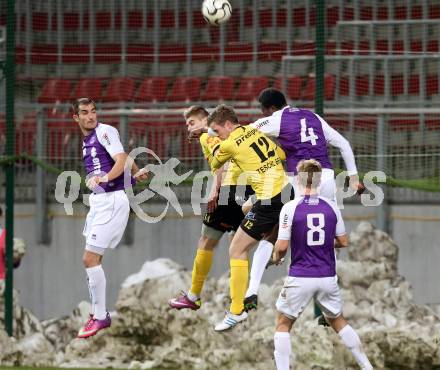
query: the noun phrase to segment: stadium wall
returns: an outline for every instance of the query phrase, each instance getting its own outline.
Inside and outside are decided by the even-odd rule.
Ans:
[[[69,314],[81,300],[88,300],[88,292],[86,286],[86,275],[82,265],[82,256],[84,245],[82,231],[87,208],[82,205],[75,209],[75,216],[71,217],[65,216],[64,209],[58,205],[51,205],[51,213],[55,215],[51,222],[52,242],[50,246],[39,245],[35,243],[36,225],[34,204],[16,204],[15,236],[23,238],[26,242],[28,247],[27,253],[19,269],[15,270],[15,286],[20,292],[20,302],[41,319],[45,319]],[[108,291],[108,307],[113,310],[121,283],[129,275],[138,271],[145,261],[163,257],[171,258],[191,270],[195,250],[200,232],[200,217],[192,215],[191,205],[183,205],[184,218],[169,212],[167,218],[156,224],[148,224],[137,219],[134,226],[135,230],[133,245],[121,245],[115,250],[108,252],[104,258]],[[409,206],[397,205],[391,207],[392,228],[394,238],[399,247],[399,271],[412,285],[416,303],[440,304],[440,288],[438,284],[438,261],[440,261],[440,251],[438,237],[438,206],[420,205]],[[375,209],[355,205],[347,205],[343,211],[348,231],[353,230],[362,218],[374,223]],[[219,276],[227,271],[227,242],[225,238],[218,248],[211,276]],[[270,268],[264,278],[267,283],[283,276],[285,268]],[[164,207],[160,205],[153,205],[147,209],[152,213],[160,213]]]

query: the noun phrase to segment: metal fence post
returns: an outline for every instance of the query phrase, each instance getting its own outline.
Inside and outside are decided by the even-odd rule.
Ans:
[[[387,132],[388,132],[385,121],[384,114],[380,114],[378,119],[376,135],[376,154],[377,161],[376,165],[378,171],[386,172],[387,151],[388,137]],[[389,213],[388,195],[387,186],[383,185],[381,187],[384,193],[384,199],[383,204],[377,207],[376,220],[376,227],[390,234],[391,232]]]
[[[46,176],[45,170],[41,166],[37,166],[36,171],[36,225],[36,239],[39,244],[50,244],[49,225],[47,211]],[[47,125],[44,116],[43,109],[37,112],[37,131],[36,150],[37,158],[43,161],[46,157],[47,130],[46,129]]]
[[[129,142],[128,121],[128,115],[123,113],[120,117],[120,123],[119,130],[121,142],[126,150]],[[130,215],[122,240],[123,240],[123,244],[128,245],[132,245],[134,242],[134,218],[130,210]]]
[[[14,174],[14,162],[5,166],[6,178],[6,210],[5,214],[6,218],[5,224],[6,230],[6,276],[4,297],[5,311],[5,329],[9,336],[13,336],[13,246],[14,224]],[[14,27],[15,23],[14,16],[14,0],[7,0],[7,7],[6,52],[6,61],[4,73],[6,80],[6,155],[13,156],[15,152],[14,103],[15,67],[15,38]],[[27,5],[30,5],[28,0]]]

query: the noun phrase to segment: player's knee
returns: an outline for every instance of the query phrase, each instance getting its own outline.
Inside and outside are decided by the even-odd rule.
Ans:
[[[342,314],[336,315],[334,316],[336,317],[331,317],[327,314],[324,315],[326,320],[329,324],[337,333],[348,324]]]
[[[89,268],[94,267],[100,264],[101,258],[100,256],[94,253],[88,252],[90,251],[85,251],[83,255],[83,263],[85,268]]]
[[[201,235],[198,245],[198,249],[203,250],[207,250],[212,251],[218,244],[219,239],[212,239],[205,235]]]
[[[198,245],[199,249],[211,250],[216,247],[224,232],[221,231],[213,228],[204,224],[202,226],[201,235]]]

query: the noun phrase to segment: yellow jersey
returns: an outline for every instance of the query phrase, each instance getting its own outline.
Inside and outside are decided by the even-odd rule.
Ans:
[[[243,182],[247,181],[252,187],[256,195],[259,200],[272,198],[280,193],[284,187],[288,184],[288,179],[285,173],[282,162],[286,157],[284,151],[265,135],[253,127],[249,126],[240,126],[231,132],[230,136],[225,140],[220,142],[219,148],[215,151],[210,163],[212,169],[216,170],[229,160],[233,160],[243,173],[239,180],[243,178]]]
[[[212,167],[212,161],[216,152],[220,147],[222,140],[217,137],[210,136],[206,133],[203,133],[199,139],[203,154],[205,158],[208,162],[212,171],[215,171]],[[234,185],[238,185],[238,180],[241,173],[241,169],[232,160],[229,164],[228,168],[224,174],[221,184],[223,186]],[[240,181],[240,185],[246,185],[246,181]]]

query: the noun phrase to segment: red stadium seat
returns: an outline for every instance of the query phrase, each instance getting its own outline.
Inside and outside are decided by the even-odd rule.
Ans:
[[[134,101],[139,102],[150,102],[165,101],[167,93],[168,79],[164,77],[151,77],[149,78],[145,78],[141,83],[134,97]]]
[[[47,31],[48,29],[48,13],[46,12],[33,12],[32,15],[32,30],[35,31]]]
[[[127,102],[132,100],[134,94],[135,86],[135,82],[130,78],[126,78],[122,77],[120,78],[116,78],[111,80],[104,95],[102,99],[103,102],[118,102],[125,101]]]
[[[302,94],[302,99],[307,100],[314,100],[315,96],[316,88],[316,81],[315,77],[309,77],[307,79],[305,88]]]
[[[121,58],[121,46],[118,44],[100,44],[102,45],[97,45],[95,48],[95,62],[98,63],[111,63],[120,62]]]
[[[403,119],[391,119],[387,122],[389,126],[392,131],[418,131],[419,127],[419,120],[416,118],[413,119],[407,118]]]
[[[354,124],[354,129],[360,131],[372,131],[376,130],[377,120],[377,118],[372,118],[368,116],[363,118],[355,119]]]
[[[395,76],[391,76],[391,96],[402,95],[404,92],[404,79],[403,75],[393,75]]]
[[[234,96],[234,100],[247,101],[252,101],[257,99],[260,92],[264,89],[268,87],[268,77],[259,76],[257,77],[243,77],[240,82],[240,84]]]
[[[16,154],[21,154],[25,152],[29,154],[33,154],[35,149],[36,131],[37,131],[36,122],[36,112],[34,111],[26,114],[21,122],[19,126],[19,130],[16,130],[15,145],[15,150]]]
[[[47,80],[38,98],[38,103],[47,103],[64,102],[69,101],[71,92],[71,85],[70,81],[62,79],[51,79]]]
[[[426,95],[429,97],[433,96],[431,95],[436,95],[439,93],[439,89],[438,85],[439,81],[438,79],[438,75],[428,75],[430,76],[426,76],[426,82],[425,80],[426,90]]]
[[[394,19],[397,20],[406,20],[408,16],[408,10],[406,6],[396,6],[394,9]]]
[[[220,76],[213,76],[208,79],[206,87],[204,92],[201,96],[201,100],[207,101],[208,100],[232,100],[233,89],[234,85],[234,81],[232,77]]]
[[[286,54],[286,43],[284,42],[274,42],[272,43],[263,43],[259,45],[259,60],[262,61],[281,61],[282,57],[282,56]]]
[[[251,43],[229,43],[225,48],[225,61],[228,62],[249,61],[253,61],[253,47]]]
[[[141,45],[134,44],[130,44],[127,48],[127,62],[132,63],[136,63],[153,62],[154,60],[154,50],[153,46],[140,44]]]
[[[369,95],[369,77],[367,76],[356,76],[355,81],[355,92],[356,96],[364,96]]]
[[[326,17],[327,25],[328,26],[332,27],[336,25],[339,20],[339,8],[336,6],[331,6],[326,8],[327,13]]]
[[[88,45],[67,45],[63,47],[63,52],[62,59],[63,63],[89,63],[90,50]]]
[[[384,86],[385,84],[384,80],[384,76],[380,75],[376,75],[374,79],[374,95],[384,95]]]
[[[52,64],[57,62],[58,58],[57,54],[58,54],[56,45],[36,45],[32,47],[31,52],[31,63],[34,64]]]
[[[176,77],[175,81],[170,94],[167,101],[186,101],[186,102],[199,100],[201,83],[200,79],[197,77]]]
[[[219,47],[218,45],[198,44],[194,44],[192,50],[192,61],[195,62],[213,62],[218,60],[219,58]]]
[[[434,19],[439,19],[440,17],[440,5],[436,4],[437,5],[431,5],[429,8],[429,18]]]
[[[425,126],[428,130],[432,130],[439,131],[440,129],[440,120],[438,116],[437,117],[433,116],[426,116]]]
[[[411,18],[414,19],[422,19],[423,17],[423,9],[422,5],[413,5],[411,9]]]
[[[303,77],[294,75],[295,76],[288,76],[287,78],[285,90],[288,98],[292,100],[298,100],[302,97],[301,96],[303,81]],[[274,88],[281,90],[282,88],[282,77],[278,77],[274,84]]]
[[[143,16],[142,12],[135,10],[128,12],[127,20],[127,24],[128,28],[132,30],[137,29],[141,29],[143,24]]]
[[[70,114],[62,113],[52,113],[49,111],[47,115],[48,140],[47,143],[47,156],[51,159],[60,159],[66,156],[65,150],[68,144],[69,137],[72,133],[76,134],[78,130],[77,126],[72,119]]]
[[[315,55],[315,43],[312,41],[294,41],[292,47],[292,54],[295,55]]]
[[[414,95],[419,95],[420,93],[420,86],[419,75],[410,75],[409,78],[408,93]]]
[[[78,30],[79,28],[80,20],[79,13],[70,12],[67,12],[63,13],[63,25],[65,30],[71,31]]]
[[[328,74],[324,78],[324,96],[325,100],[334,100],[335,96],[336,81],[335,76]],[[303,100],[313,100],[315,97],[316,87],[316,81],[315,77],[309,77],[307,81],[306,86],[302,95]]]
[[[160,62],[169,62],[173,63],[180,62],[185,62],[187,57],[186,56],[186,46],[180,45],[182,44],[176,45],[172,45],[169,44],[165,45],[161,45],[160,47],[159,56]]]
[[[325,114],[324,119],[328,122],[330,126],[339,131],[347,131],[349,128],[349,120],[345,118],[341,118],[341,116],[337,115],[331,115]]]
[[[89,97],[96,101],[100,101],[101,99],[102,88],[101,81],[95,78],[85,78],[80,80],[79,80],[72,94],[71,98],[76,99],[82,97]]]
[[[350,91],[349,81],[349,77],[347,75],[343,75],[340,77],[339,84],[339,95],[342,96],[348,96]]]

